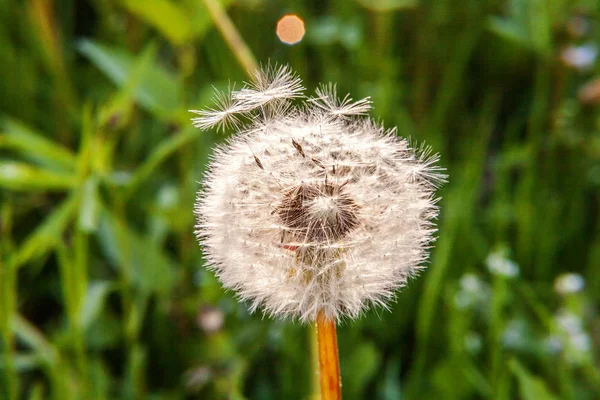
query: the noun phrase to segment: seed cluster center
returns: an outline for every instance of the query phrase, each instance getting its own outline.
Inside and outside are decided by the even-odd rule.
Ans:
[[[358,206],[351,197],[344,192],[343,185],[334,184],[325,182],[321,184],[301,184],[286,191],[281,202],[275,210],[285,226],[289,228],[291,233],[299,239],[305,242],[331,242],[339,240],[360,224],[357,214]]]

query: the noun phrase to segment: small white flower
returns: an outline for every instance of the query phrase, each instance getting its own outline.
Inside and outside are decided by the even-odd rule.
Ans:
[[[484,282],[476,275],[472,273],[465,273],[461,278],[459,282],[462,290],[467,292],[476,294],[481,292],[487,290]]]
[[[349,98],[336,99],[334,86],[318,91],[317,98],[296,106],[289,100],[303,96],[301,81],[290,73],[288,66],[257,73],[254,82],[231,94],[231,101],[248,125],[215,151],[196,203],[197,233],[208,263],[226,288],[234,290],[241,299],[250,301],[252,311],[260,308],[270,315],[313,321],[321,311],[330,319],[355,318],[372,305],[387,307],[395,292],[422,269],[436,230],[433,220],[438,214],[434,190],[446,179],[434,162],[439,158],[425,150],[412,148],[408,141],[385,129],[368,118],[351,117],[366,112],[371,105],[367,99],[352,103]],[[218,125],[219,114],[197,112],[196,126],[205,127]]]
[[[495,275],[502,276],[507,278],[511,278],[515,277],[519,275],[519,268],[517,264],[508,258],[503,250],[499,250],[489,254],[486,260],[487,267],[490,272]]]
[[[502,340],[503,344],[506,348],[515,349],[521,349],[526,347],[527,341],[527,327],[524,321],[519,319],[512,319],[507,325],[502,335]]]
[[[563,350],[563,343],[560,337],[559,336],[554,334],[547,337],[543,340],[542,344],[543,348],[547,353],[552,354],[556,354]]]
[[[468,331],[464,338],[464,344],[465,348],[469,353],[473,354],[477,354],[481,351],[483,343],[481,336],[477,332],[473,331]]]
[[[598,47],[594,44],[587,44],[579,46],[569,46],[562,51],[560,57],[564,64],[573,68],[581,70],[591,69],[594,65],[598,55]]]
[[[212,334],[218,332],[223,327],[224,321],[224,317],[223,312],[218,309],[214,307],[208,306],[202,307],[197,316],[197,324],[202,330],[208,334]]]
[[[590,358],[590,353],[592,346],[592,342],[589,335],[585,330],[583,325],[583,321],[580,316],[568,310],[562,309],[554,317],[560,339],[565,352],[566,357],[569,362],[576,365],[580,365]]]
[[[561,310],[556,314],[555,319],[556,323],[559,329],[564,332],[571,336],[581,333],[583,330],[583,324],[581,318],[577,315],[569,311]]]
[[[592,343],[589,334],[585,331],[583,322],[580,316],[568,310],[560,309],[555,316],[555,321],[557,333],[556,337],[560,339],[560,344],[567,360],[574,365],[580,365],[590,359]]]
[[[490,290],[487,284],[476,275],[472,273],[466,273],[460,278],[459,283],[460,290],[455,293],[454,300],[455,306],[460,309],[470,309],[484,304],[488,299],[490,295]]]
[[[580,274],[574,273],[567,273],[561,275],[557,277],[554,283],[554,288],[557,293],[563,295],[573,294],[582,291],[585,286],[585,279]]]
[[[587,333],[583,332],[579,332],[579,333],[570,337],[570,343],[574,351],[576,352],[585,354],[591,352],[592,344],[591,339]]]

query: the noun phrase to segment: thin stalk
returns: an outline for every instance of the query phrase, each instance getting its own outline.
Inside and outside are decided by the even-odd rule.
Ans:
[[[12,400],[17,399],[18,385],[18,378],[17,371],[15,367],[15,342],[11,326],[12,317],[14,313],[16,301],[16,293],[17,275],[15,265],[5,265],[4,260],[0,257],[0,310],[1,314],[0,319],[0,361],[3,365],[2,375],[0,375],[0,397]]]
[[[318,347],[320,376],[321,396],[322,400],[337,400],[341,399],[341,383],[336,330],[336,325],[335,321],[328,319],[323,312],[319,312],[317,316],[317,329]]]
[[[16,264],[10,261],[8,255],[13,249],[12,243],[13,209],[12,202],[7,201],[0,208],[0,361],[3,370],[0,374],[0,397],[10,400],[17,399],[18,386],[19,385],[17,371],[15,367],[15,342],[11,326],[12,318],[16,308],[17,278],[17,268]]]
[[[225,11],[222,5],[217,0],[203,0],[203,1],[215,24],[221,33],[223,37],[241,65],[246,69],[247,73],[251,75],[258,69],[258,65],[252,52],[243,39],[235,26]]]
[[[321,400],[320,392],[319,369],[320,369],[319,364],[318,341],[317,334],[317,327],[311,325],[308,332],[309,334],[310,349],[311,361],[311,391],[310,400]]]

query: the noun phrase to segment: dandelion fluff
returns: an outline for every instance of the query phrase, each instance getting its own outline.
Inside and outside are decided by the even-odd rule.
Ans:
[[[240,112],[244,111],[243,106],[231,98],[231,88],[227,93],[218,91],[216,90],[212,100],[215,104],[214,108],[208,108],[204,110],[191,110],[189,111],[199,115],[200,116],[192,119],[193,126],[204,130],[215,127],[220,130],[224,130],[230,126],[237,127],[240,122],[239,117]]]
[[[371,101],[368,97],[352,103],[352,99],[347,94],[343,99],[339,99],[336,92],[336,85],[331,83],[324,85],[316,89],[316,93],[317,97],[308,101],[321,108],[332,115],[340,116],[341,117],[345,116],[347,117],[355,115],[366,115],[371,108]]]
[[[433,221],[438,213],[434,191],[446,178],[435,164],[439,158],[425,148],[414,149],[408,141],[385,129],[368,118],[352,115],[365,113],[371,105],[367,99],[351,104],[349,98],[337,99],[333,85],[318,92],[316,101],[309,100],[298,106],[290,104],[289,99],[300,95],[301,82],[285,67],[257,74],[257,82],[230,95],[248,124],[214,152],[195,206],[197,220],[196,233],[208,263],[225,287],[235,291],[241,299],[248,301],[252,311],[260,309],[273,316],[294,318],[305,322],[314,321],[320,310],[330,319],[355,318],[371,306],[387,307],[395,292],[406,284],[408,279],[422,269],[436,230]],[[196,126],[220,126],[217,112],[197,112]]]

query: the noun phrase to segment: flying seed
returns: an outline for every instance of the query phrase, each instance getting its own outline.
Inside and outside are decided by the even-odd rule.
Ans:
[[[264,168],[261,161],[254,155],[255,156],[253,156],[256,163],[262,171],[263,169],[264,171]]]
[[[292,143],[294,147],[295,147],[299,154],[301,154],[304,158],[306,157],[304,152],[303,149],[300,144],[293,139],[292,138]]]
[[[311,158],[312,161],[318,166],[323,169],[325,169],[324,165],[317,159],[315,158]]]

